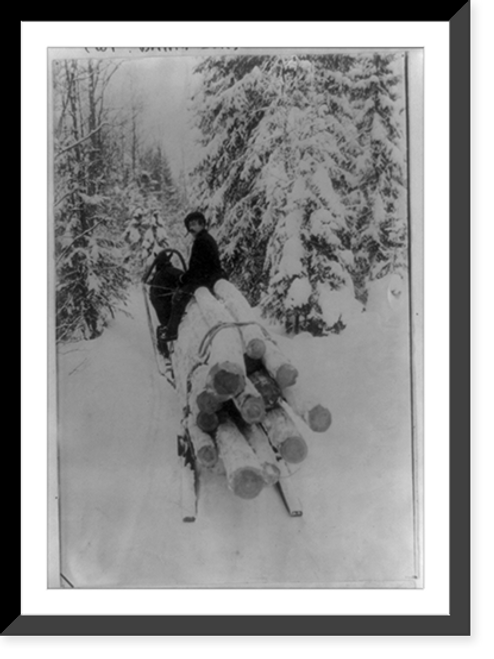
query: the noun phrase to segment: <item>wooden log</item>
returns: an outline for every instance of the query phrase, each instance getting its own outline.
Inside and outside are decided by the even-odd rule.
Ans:
[[[252,327],[248,326],[241,328],[242,334],[247,337],[243,340],[245,340],[245,348],[246,354],[250,357],[254,359],[260,359],[264,354],[266,349],[265,342],[263,338],[257,337],[249,338],[248,336]]]
[[[246,424],[241,428],[242,432],[258,457],[263,471],[263,475],[266,485],[274,485],[280,478],[280,469],[278,465],[278,461],[269,442],[266,433],[259,424]]]
[[[196,418],[196,422],[198,427],[202,430],[207,433],[211,433],[215,431],[219,424],[218,417],[216,413],[210,413],[198,410]]]
[[[265,337],[261,328],[257,323],[257,319],[253,310],[244,296],[235,286],[226,280],[222,279],[217,282],[214,287],[214,293],[220,299],[236,322],[243,323],[251,323],[240,328],[245,347],[245,352],[251,359],[259,359],[265,354]]]
[[[229,398],[233,397],[239,394],[245,386],[246,379],[241,367],[238,362],[226,360],[213,365],[209,373],[209,381],[208,386],[219,396]]]
[[[244,421],[249,424],[259,422],[263,420],[266,414],[266,408],[262,397],[252,382],[248,378],[244,389],[240,394],[233,398],[233,401]]]
[[[210,468],[214,466],[218,459],[218,452],[216,446],[212,437],[207,433],[212,432],[217,428],[219,421],[216,414],[210,414],[199,410],[196,399],[197,397],[197,391],[202,389],[208,372],[208,367],[203,365],[193,370],[191,377],[191,389],[189,399],[189,408],[186,420],[186,425],[193,448],[197,463],[203,467]]]
[[[330,410],[319,401],[306,394],[298,384],[285,388],[282,392],[283,397],[294,412],[315,432],[324,432],[331,426],[332,418]]]
[[[223,415],[216,433],[216,437],[220,455],[225,469],[228,487],[238,496],[245,499],[251,499],[257,496],[264,486],[263,470],[254,451],[238,428],[228,416]]]
[[[195,457],[198,465],[207,468],[211,468],[215,466],[218,460],[218,451],[212,437],[200,429],[194,422],[189,420],[188,427],[189,434],[194,450]]]
[[[295,382],[299,373],[273,340],[268,338],[265,333],[258,324],[253,310],[241,292],[227,280],[220,280],[215,284],[214,292],[223,302],[237,322],[248,322],[253,324],[240,328],[246,345],[246,354],[251,359],[262,359],[267,370],[282,388],[289,386]]]
[[[190,375],[190,391],[189,400],[190,414],[199,428],[205,432],[213,432],[218,427],[219,423],[218,417],[215,412],[211,412],[200,409],[198,405],[198,397],[200,392],[204,391],[208,377],[209,369],[208,365],[202,365],[194,368]]]
[[[262,361],[267,371],[276,381],[282,389],[291,386],[296,382],[298,375],[298,371],[284,354],[273,340],[268,340],[266,343],[266,351],[262,358]]]
[[[308,448],[304,439],[293,422],[284,410],[278,407],[268,411],[263,422],[264,427],[272,444],[278,449],[282,457],[289,463],[298,463],[302,461],[306,458],[308,452]]]
[[[214,430],[218,424],[217,417],[210,418],[203,415],[199,416],[200,411],[189,391],[193,389],[198,390],[204,387],[204,380],[208,370],[205,365],[195,369],[199,346],[208,329],[203,319],[198,306],[194,300],[188,305],[184,318],[181,323],[179,337],[174,344],[174,348],[171,358],[174,370],[176,389],[183,412],[187,432],[191,442],[197,463],[201,466],[211,468],[217,463],[218,453],[214,440],[205,432]]]
[[[212,413],[216,412],[222,407],[223,403],[229,400],[229,396],[221,396],[217,394],[213,390],[206,387],[206,388],[199,393],[197,397],[197,404],[200,410],[205,412]]]
[[[180,324],[178,339],[174,342],[171,358],[175,379],[176,389],[182,404],[185,408],[188,394],[188,377],[198,360],[198,353],[201,342],[208,331],[208,327],[204,319],[196,302],[193,298],[187,307],[184,316]]]
[[[234,397],[244,389],[246,377],[241,336],[236,327],[225,327],[214,334],[214,328],[220,323],[233,324],[235,321],[223,305],[204,286],[195,291],[195,298],[208,329],[212,331],[208,345],[210,356],[208,360],[212,367],[210,373],[210,387],[217,395]]]
[[[281,389],[277,383],[264,369],[261,364],[261,368],[253,372],[248,375],[249,379],[257,390],[261,395],[265,404],[266,410],[272,409],[278,402],[281,396]]]

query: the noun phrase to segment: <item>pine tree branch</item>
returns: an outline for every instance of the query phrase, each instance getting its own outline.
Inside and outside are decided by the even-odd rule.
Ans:
[[[96,227],[107,219],[108,218],[103,218],[97,222],[90,227],[86,230],[76,236],[67,247],[66,246],[58,257],[56,261],[57,264],[61,259],[77,240],[94,229]]]
[[[72,190],[71,190],[63,195],[59,199],[54,201],[54,207],[58,206],[59,205],[69,196],[75,192]]]
[[[75,142],[67,147],[64,148],[55,155],[55,159],[59,157],[64,153],[74,148],[91,137],[101,129],[104,125],[108,125],[109,122],[103,121],[99,126],[85,136]]]

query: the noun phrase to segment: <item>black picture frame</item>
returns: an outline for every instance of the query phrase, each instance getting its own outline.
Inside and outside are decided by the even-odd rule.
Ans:
[[[108,615],[102,616],[80,615],[54,616],[21,614],[21,589],[20,534],[14,533],[20,522],[20,497],[17,507],[10,506],[9,543],[5,552],[4,565],[12,565],[10,592],[5,591],[1,628],[4,636],[141,636],[223,636],[228,629],[228,636],[404,636],[415,635],[438,636],[470,636],[470,402],[470,238],[470,2],[466,2],[448,18],[443,16],[433,20],[449,21],[450,50],[450,264],[463,264],[450,269],[450,484],[450,536],[449,540],[450,554],[450,602],[449,615],[344,616],[336,615],[280,616],[218,616],[214,615],[172,616],[149,615],[129,616]],[[13,458],[20,467],[20,450]]]

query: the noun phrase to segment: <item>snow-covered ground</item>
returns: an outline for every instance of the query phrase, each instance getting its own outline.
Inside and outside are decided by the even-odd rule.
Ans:
[[[180,411],[174,390],[156,369],[141,290],[134,290],[126,314],[120,313],[99,339],[62,346],[58,354],[58,435],[60,490],[61,570],[67,581],[79,588],[196,586],[271,587],[414,587],[416,583],[412,470],[411,402],[407,296],[396,297],[377,291],[377,303],[340,334],[318,339],[304,333],[294,338],[278,335],[279,344],[300,371],[300,382],[331,409],[334,421],[328,431],[319,435],[308,430],[309,457],[295,468],[291,480],[303,506],[303,517],[290,518],[276,488],[266,488],[253,500],[240,499],[228,490],[221,470],[201,475],[198,516],[194,523],[183,523],[180,506],[180,472],[175,439],[180,427]]]

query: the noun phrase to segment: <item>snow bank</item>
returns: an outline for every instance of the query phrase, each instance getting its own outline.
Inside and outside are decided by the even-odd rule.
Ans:
[[[378,324],[396,325],[407,321],[408,302],[409,298],[407,287],[408,287],[408,278],[397,273],[393,273],[371,282],[368,287],[369,293],[365,307],[367,317],[373,317]]]
[[[318,301],[321,307],[324,320],[330,328],[340,319],[345,326],[355,323],[359,321],[363,310],[363,306],[354,296],[353,286],[344,286],[338,290],[332,290],[328,284],[318,284],[318,291],[319,296]]]
[[[291,284],[288,291],[285,304],[285,308],[288,309],[299,308],[308,303],[312,290],[310,283],[306,277],[296,277]]]
[[[413,588],[413,516],[411,479],[408,336],[400,327],[381,328],[366,322],[364,313],[351,331],[316,339],[307,333],[291,338],[277,334],[279,345],[299,370],[299,380],[308,394],[316,396],[332,411],[333,423],[325,433],[314,433],[303,427],[310,452],[290,477],[305,510],[302,518],[290,518],[275,488],[267,488],[254,500],[246,501],[231,494],[220,471],[200,475],[198,520],[193,524],[183,524],[180,512],[180,468],[176,451],[176,435],[180,427],[180,408],[174,391],[156,371],[142,300],[135,294],[127,315],[120,314],[100,338],[60,348],[58,372],[62,571],[75,587],[97,588],[176,587],[330,587],[334,585],[385,587],[391,583]]]

